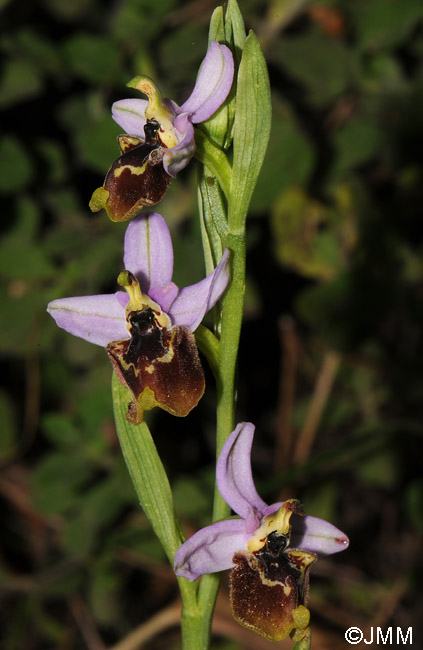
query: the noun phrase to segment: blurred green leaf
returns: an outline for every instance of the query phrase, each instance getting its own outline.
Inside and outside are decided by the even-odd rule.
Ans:
[[[201,517],[204,512],[209,512],[210,508],[210,500],[207,494],[204,493],[204,489],[198,479],[190,477],[180,477],[174,484],[173,489],[173,493],[176,510],[180,516],[193,517],[197,516]]]
[[[332,281],[305,289],[297,297],[295,305],[296,313],[308,323],[312,328],[317,328],[320,334],[325,340],[329,340],[333,347],[342,349],[346,343],[345,337],[348,337],[349,333],[341,326],[344,322],[344,316],[342,310],[350,290],[351,278],[347,271],[337,275]]]
[[[3,354],[15,355],[22,359],[28,352],[33,350],[39,335],[39,316],[45,309],[45,305],[40,305],[39,297],[32,291],[27,281],[12,279],[4,287],[0,287],[0,299],[2,307],[0,311],[0,349]]]
[[[344,265],[344,253],[337,239],[337,232],[336,223],[331,223],[330,214],[327,208],[320,203],[308,197],[304,191],[299,188],[293,187],[283,191],[273,208],[271,219],[275,252],[280,263],[295,270],[303,276],[326,280],[332,278]]]
[[[354,77],[353,73],[355,65],[351,54],[341,41],[329,38],[324,33],[314,30],[291,37],[287,37],[279,40],[269,52],[269,60],[273,61],[282,67],[295,81],[300,82],[310,103],[319,107],[327,104],[333,101],[347,89]]]
[[[181,104],[188,98],[194,87],[199,65],[205,56],[207,47],[207,26],[201,27],[192,21],[185,21],[178,29],[170,31],[167,38],[160,41],[158,46],[159,56],[163,63],[168,81],[168,87],[163,87],[159,79],[156,80],[163,94]]]
[[[271,136],[263,165],[251,203],[250,210],[257,212],[265,212],[282,191],[292,185],[305,185],[312,170],[315,156],[310,142],[305,134],[301,130],[293,114],[287,107],[276,103],[274,112],[271,130]]]
[[[49,184],[57,184],[65,180],[67,172],[67,166],[66,153],[61,143],[56,140],[49,138],[41,138],[36,140],[36,146],[39,153],[45,163],[47,172],[45,180]]]
[[[71,554],[79,557],[88,555],[92,552],[100,531],[113,521],[121,511],[123,506],[130,502],[133,494],[128,476],[123,471],[113,475],[107,476],[102,480],[92,487],[83,490],[83,499],[75,510],[72,517],[67,518],[63,533],[63,539],[67,549]]]
[[[9,230],[0,241],[0,274],[12,283],[9,287],[9,296],[13,299],[23,298],[27,292],[37,281],[46,279],[54,275],[54,269],[51,262],[36,237],[39,224],[40,215],[37,204],[27,196],[23,195],[16,201],[16,217]],[[35,302],[38,296],[33,296]]]
[[[77,447],[81,445],[82,439],[81,441],[82,434],[78,428],[71,421],[69,415],[62,413],[47,413],[42,420],[42,427],[44,434],[56,447],[70,450],[79,448]]]
[[[81,497],[80,490],[90,477],[92,470],[89,464],[80,457],[60,452],[52,452],[40,461],[33,473],[33,501],[36,508],[42,513],[47,515],[64,513],[69,508],[77,504]]]
[[[43,3],[47,10],[55,15],[59,20],[72,21],[80,19],[82,24],[84,23],[84,16],[90,16],[91,11],[97,11],[97,4],[92,0],[74,0],[71,2],[64,2],[61,0],[43,0]],[[95,20],[98,22],[98,15]]]
[[[66,63],[74,75],[88,82],[96,84],[103,84],[114,77],[119,67],[119,54],[118,50],[111,40],[106,37],[92,33],[88,34],[77,34],[69,38],[63,46],[63,52]]]
[[[398,483],[398,470],[396,454],[387,450],[386,452],[382,452],[361,462],[357,472],[362,480],[369,484],[387,488],[392,488]]]
[[[11,58],[18,60],[24,60],[41,73],[60,74],[61,68],[60,58],[58,54],[58,48],[53,46],[49,39],[43,34],[36,31],[36,28],[25,26],[12,34],[8,33],[2,37],[1,45],[5,51],[7,51]]]
[[[121,616],[118,600],[121,592],[121,574],[117,572],[112,559],[107,554],[95,559],[91,566],[91,577],[89,585],[89,600],[90,608],[94,615],[96,621],[109,627]]]
[[[394,56],[386,53],[379,53],[369,57],[365,62],[363,72],[363,76],[361,80],[366,91],[371,92],[378,92],[380,93],[405,91],[409,88],[404,76],[403,71],[399,62]]]
[[[334,144],[337,153],[336,160],[336,169],[338,172],[355,167],[364,163],[374,156],[378,155],[380,146],[382,142],[382,135],[378,127],[377,123],[363,118],[348,122],[335,133],[334,138]]]
[[[0,141],[0,191],[7,193],[12,193],[21,190],[27,186],[32,179],[33,173],[33,167],[31,159],[24,147],[18,139],[11,135],[5,135]]]
[[[35,242],[22,241],[17,238],[13,232],[0,242],[0,274],[5,278],[15,281],[19,280],[32,281],[46,279],[52,276],[54,272],[54,268],[41,247],[37,246]]]
[[[120,153],[117,142],[117,136],[121,133],[122,129],[116,125],[111,116],[110,110],[102,110],[96,117],[90,106],[84,102],[77,101],[73,106],[67,105],[63,114],[68,125],[75,134],[74,139],[77,153],[80,161],[94,171],[104,176],[115,159],[119,157]],[[81,121],[81,113],[84,113],[84,117]]]
[[[336,506],[339,494],[339,486],[335,480],[328,480],[321,484],[315,484],[312,492],[308,492],[306,497],[302,501],[305,513],[311,515],[330,521],[334,521],[336,518]]]
[[[357,0],[349,7],[356,19],[356,28],[359,40],[359,47],[367,49],[376,50],[395,47],[403,40],[422,17],[422,8],[420,0],[370,0]]]
[[[41,93],[43,85],[42,77],[35,63],[33,63],[22,58],[16,58],[5,62],[4,64],[2,77],[0,81],[0,108],[8,108],[24,101],[31,99]]]
[[[176,4],[176,0],[162,0],[159,3],[154,0],[127,0],[117,5],[115,14],[113,18],[112,27],[114,35],[125,43],[126,47],[130,46],[133,47],[147,46],[151,40],[160,30],[163,26],[164,22],[169,15]],[[143,70],[138,70],[137,74],[148,74]]]

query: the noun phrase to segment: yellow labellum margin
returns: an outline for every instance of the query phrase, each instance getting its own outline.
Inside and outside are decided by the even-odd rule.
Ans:
[[[169,316],[161,310],[160,306],[148,296],[142,293],[138,280],[127,270],[119,275],[118,283],[125,288],[129,296],[129,301],[125,309],[127,326],[131,338],[109,343],[106,349],[121,383],[131,390],[133,398],[128,408],[127,419],[133,424],[140,424],[144,418],[144,412],[158,406],[176,416],[186,416],[197,404],[204,392],[205,381],[193,333],[185,326],[172,326]]]
[[[233,559],[235,566],[231,574],[231,602],[234,618],[242,625],[271,641],[278,641],[290,635],[297,642],[307,634],[310,617],[309,611],[305,606],[308,596],[308,576],[310,568],[317,558],[316,554],[289,547],[291,532],[290,519],[293,513],[303,514],[299,502],[292,499],[283,503],[278,511],[264,517],[260,527],[248,542],[246,552],[235,552]]]

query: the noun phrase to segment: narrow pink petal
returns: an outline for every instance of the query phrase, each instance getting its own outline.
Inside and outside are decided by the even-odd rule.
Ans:
[[[164,312],[168,313],[170,309],[171,305],[176,297],[179,291],[177,285],[172,282],[164,287],[156,287],[149,290],[149,296],[157,303],[158,303]]]
[[[105,347],[110,341],[126,339],[129,335],[126,327],[125,310],[113,294],[76,297],[60,299],[50,302],[47,308],[48,313],[53,317],[59,327],[74,335],[82,338],[90,342]]]
[[[191,581],[196,580],[199,576],[228,569],[234,566],[232,560],[235,551],[244,549],[249,537],[245,530],[243,519],[230,519],[215,523],[200,530],[190,538],[177,550],[174,560],[174,568],[177,576],[184,577]]]
[[[216,269],[203,280],[193,285],[181,289],[177,297],[171,306],[169,313],[174,323],[180,325],[188,326],[193,332],[203,320],[205,314],[213,307],[223,294],[229,281],[228,265],[229,255],[229,251],[226,248]]]
[[[159,213],[144,213],[129,223],[125,234],[124,247],[124,267],[136,276],[143,292],[148,293],[155,287],[165,287],[171,283],[173,270],[173,249],[169,230],[164,218]]]
[[[163,165],[165,170],[171,177],[175,178],[177,174],[188,164],[194,154],[195,150],[194,128],[188,119],[188,115],[185,113],[175,118],[175,126],[178,119],[181,136],[181,141],[174,147],[166,151],[163,157]]]
[[[147,100],[132,98],[116,101],[112,106],[112,116],[115,121],[127,134],[137,136],[144,139],[144,126],[146,122],[145,111],[148,104]]]
[[[234,65],[231,51],[224,45],[219,44],[217,41],[213,41],[210,46],[200,68],[194,89],[187,101],[180,107],[182,112],[190,112],[192,123],[198,123],[207,120],[222,105],[230,91],[232,85],[234,70]]]
[[[250,423],[240,423],[230,435],[223,446],[217,462],[216,473],[217,486],[222,496],[235,512],[246,520],[247,533],[251,533],[259,526],[259,522],[267,506],[257,493],[252,476],[251,463],[251,450],[255,427]]]
[[[311,516],[302,517],[297,515],[293,515],[291,520],[292,526],[292,533],[290,546],[322,555],[328,555],[336,553],[346,549],[349,545],[349,539],[345,534],[330,523],[324,520]]]

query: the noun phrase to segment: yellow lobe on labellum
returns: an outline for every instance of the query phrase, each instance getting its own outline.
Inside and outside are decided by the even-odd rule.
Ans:
[[[139,396],[137,402],[134,401],[129,405],[127,417],[128,421],[135,425],[141,424],[144,418],[144,414],[146,410],[150,410],[156,407],[156,406],[160,406],[157,400],[156,400],[154,392],[147,386]]]
[[[103,187],[98,187],[94,192],[89,203],[89,207],[92,212],[97,212],[103,209],[107,209],[107,203],[109,196],[109,192]]]
[[[310,621],[310,611],[303,605],[299,605],[298,607],[292,610],[292,617],[295,624],[295,628],[290,635],[292,639],[295,643],[302,640],[305,636],[309,627]]]
[[[135,136],[131,136],[126,134],[122,134],[118,136],[118,141],[119,147],[122,153],[123,153],[144,143],[145,141]]]
[[[173,113],[165,106],[161,92],[156,85],[149,77],[137,76],[126,85],[141,92],[147,96],[149,101],[145,113],[147,120],[155,119],[160,124],[159,137],[163,145],[169,148],[173,148],[178,144],[178,140],[176,130],[173,124]]]

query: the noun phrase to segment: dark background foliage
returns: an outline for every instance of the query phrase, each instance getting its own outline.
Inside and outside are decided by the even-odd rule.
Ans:
[[[417,612],[421,609],[422,458],[423,350],[423,243],[421,227],[422,181],[422,29],[420,0],[240,1],[247,25],[256,31],[268,60],[274,108],[271,142],[248,220],[248,286],[240,354],[238,420],[251,420],[258,426],[252,459],[259,489],[269,502],[288,496],[300,497],[308,513],[327,518],[350,535],[349,551],[318,562],[312,573],[311,607],[315,650],[347,648],[344,633],[349,626],[413,629],[413,647],[420,647]],[[3,131],[0,140],[1,241],[0,392],[0,507],[2,523],[0,562],[0,644],[6,650],[105,650],[137,628],[146,648],[178,648],[176,582],[135,498],[117,443],[110,397],[111,366],[103,350],[59,331],[44,309],[52,298],[114,291],[121,266],[124,225],[111,224],[103,213],[91,215],[86,204],[117,153],[117,128],[110,116],[111,102],[130,95],[124,84],[137,73],[155,77],[166,96],[182,102],[191,91],[198,65],[205,53],[208,23],[215,1],[141,0],[1,1],[0,103]],[[209,521],[214,473],[214,387],[209,373],[206,396],[186,420],[153,411],[148,418],[175,491],[176,507],[187,536]],[[159,209],[166,217],[174,235],[177,282],[194,283],[203,273],[195,192],[195,162],[177,178]],[[224,581],[217,609],[214,647],[229,650],[272,647],[231,622]]]

